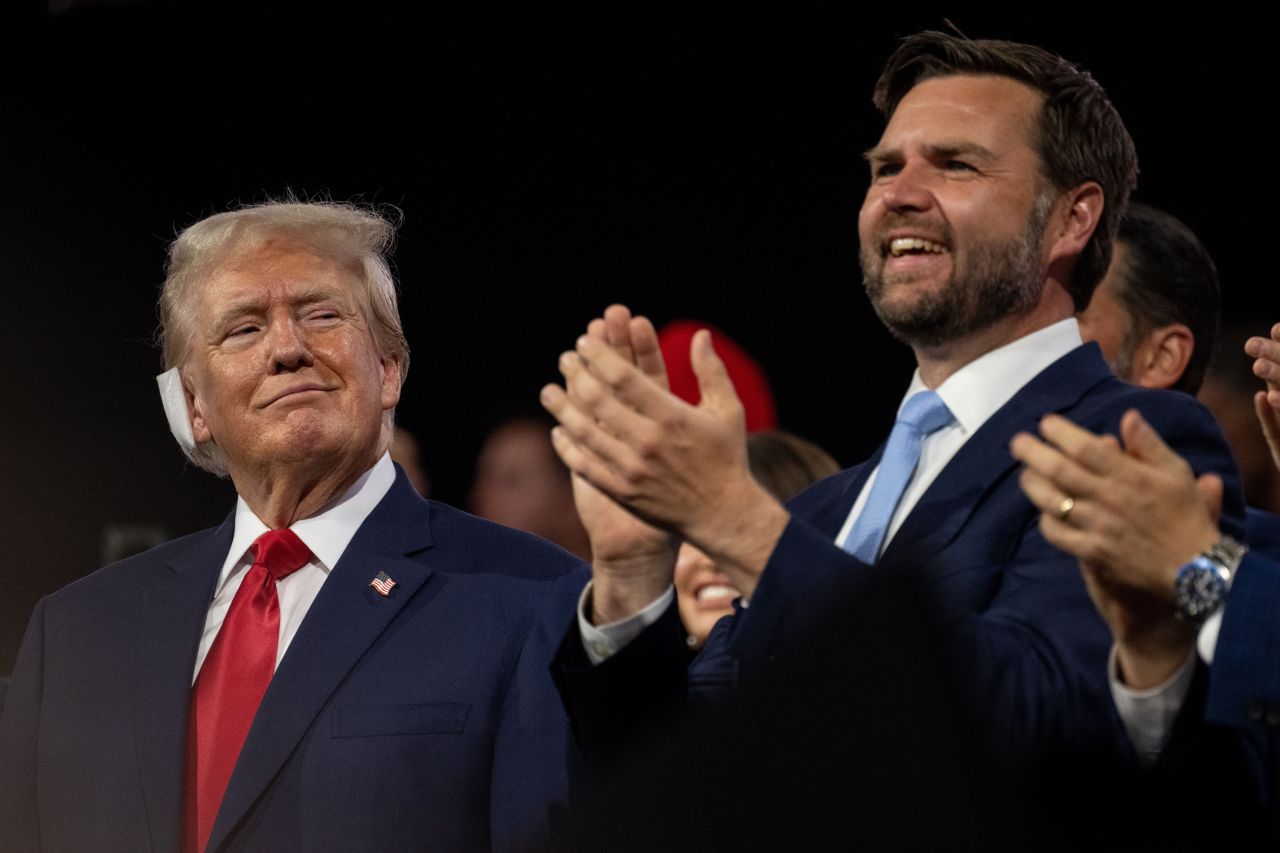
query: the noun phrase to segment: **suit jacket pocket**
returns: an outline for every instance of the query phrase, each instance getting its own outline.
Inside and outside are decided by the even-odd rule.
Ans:
[[[333,734],[334,738],[424,734],[454,734],[463,732],[471,707],[469,703],[424,703],[414,704],[338,707],[333,720]]]

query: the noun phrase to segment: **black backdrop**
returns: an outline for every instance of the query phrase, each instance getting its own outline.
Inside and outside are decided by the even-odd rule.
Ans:
[[[321,13],[317,7],[189,3],[91,3],[54,14],[39,6],[10,12],[0,155],[0,305],[7,322],[0,344],[5,376],[0,467],[0,674],[9,670],[34,601],[98,566],[109,527],[151,525],[174,536],[216,523],[230,508],[231,487],[185,465],[167,432],[152,378],[160,365],[151,338],[166,242],[182,225],[235,203],[292,191],[398,205],[405,217],[396,260],[414,363],[398,417],[423,438],[436,498],[461,501],[483,428],[504,411],[535,405],[537,387],[554,377],[556,356],[606,303],[623,300],[660,322],[686,315],[714,322],[764,362],[775,385],[783,425],[827,445],[845,464],[857,461],[883,438],[913,362],[880,328],[860,292],[855,221],[866,179],[859,152],[875,142],[880,125],[868,97],[878,67],[898,37],[950,17],[967,33],[1037,42],[1083,63],[1107,87],[1137,140],[1143,167],[1139,198],[1175,212],[1203,237],[1220,266],[1229,312],[1266,325],[1280,316],[1274,283],[1256,267],[1268,251],[1272,173],[1264,42],[1243,19],[1122,23],[1092,9],[1081,19],[861,11],[854,26],[841,17],[692,15],[649,6],[598,13],[520,15],[482,9],[466,19],[357,4]]]

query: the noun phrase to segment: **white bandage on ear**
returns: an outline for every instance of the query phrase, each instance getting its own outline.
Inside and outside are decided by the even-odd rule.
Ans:
[[[191,425],[189,413],[178,367],[174,367],[156,377],[162,402],[171,432],[186,455],[190,457],[196,445]]]

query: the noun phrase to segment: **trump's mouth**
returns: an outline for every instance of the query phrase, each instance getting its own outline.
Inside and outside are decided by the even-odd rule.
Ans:
[[[291,398],[315,392],[323,393],[334,389],[326,385],[319,383],[309,382],[291,386],[272,395],[260,408],[266,408],[282,401],[291,401]]]

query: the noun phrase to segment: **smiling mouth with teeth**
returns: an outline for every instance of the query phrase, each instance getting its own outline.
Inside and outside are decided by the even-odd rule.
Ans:
[[[898,257],[907,254],[925,253],[930,254],[941,254],[947,251],[945,246],[925,239],[909,238],[897,238],[890,241],[888,249],[891,256]]]

